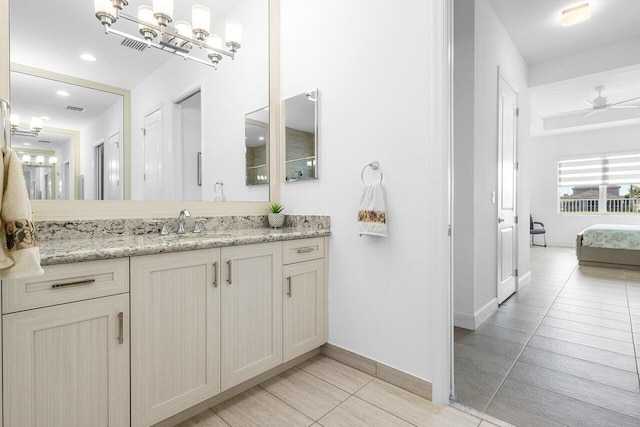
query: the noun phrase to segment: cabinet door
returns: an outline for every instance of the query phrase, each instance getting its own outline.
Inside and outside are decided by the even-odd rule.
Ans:
[[[129,426],[129,295],[119,295],[11,314],[3,316],[4,372],[4,426],[91,427],[120,427]]]
[[[326,287],[324,275],[324,259],[283,266],[283,345],[285,362],[320,346],[326,342]]]
[[[213,396],[220,391],[219,368],[219,327],[220,321],[218,275],[220,249],[203,250],[131,258],[132,360],[132,426],[149,426]]]
[[[222,346],[221,355],[222,377],[222,391],[227,389],[282,363],[282,305],[282,283],[281,279],[282,265],[282,243],[272,243],[222,248],[223,273],[221,286],[222,306]]]

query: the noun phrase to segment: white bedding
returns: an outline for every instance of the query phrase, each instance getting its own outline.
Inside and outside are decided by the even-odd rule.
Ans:
[[[640,250],[640,226],[628,225],[598,224],[589,227],[582,232],[582,245],[590,247],[618,249]]]

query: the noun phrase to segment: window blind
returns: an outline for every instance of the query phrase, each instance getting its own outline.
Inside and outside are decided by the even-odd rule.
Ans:
[[[611,184],[625,184],[640,183],[640,154],[635,154],[631,155],[617,155],[585,158],[581,159],[562,160],[558,162],[558,187],[581,186],[595,186]]]

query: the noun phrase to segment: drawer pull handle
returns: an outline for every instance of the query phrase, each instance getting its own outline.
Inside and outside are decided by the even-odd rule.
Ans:
[[[228,269],[228,276],[227,280],[228,284],[232,284],[232,261],[230,260],[227,261]]]
[[[119,331],[118,340],[119,344],[123,344],[124,342],[124,315],[121,311],[118,315]]]
[[[55,284],[51,285],[52,289],[56,289],[65,287],[69,287],[87,285],[94,283],[97,280],[93,279],[85,279],[87,280],[75,281],[76,282],[62,283]]]
[[[292,297],[292,277],[290,276],[288,277],[287,278],[288,284],[288,288],[287,295],[290,297]]]
[[[218,285],[217,279],[218,271],[218,262],[214,262],[213,265],[214,272],[213,273],[213,283],[212,283],[216,288]]]
[[[297,249],[297,252],[298,254],[307,253],[311,252],[315,250],[315,247],[304,247],[306,248],[301,248]]]

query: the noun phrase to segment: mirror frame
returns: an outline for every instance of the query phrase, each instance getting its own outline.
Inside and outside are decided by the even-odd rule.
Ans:
[[[280,141],[280,126],[270,126],[269,167],[269,202],[221,202],[199,201],[132,201],[58,200],[53,201],[39,200],[30,201],[35,221],[57,220],[121,219],[128,218],[175,217],[181,209],[188,207],[192,214],[196,216],[247,215],[261,215],[267,212],[267,203],[280,203],[280,168],[278,167],[280,148],[276,141]],[[280,123],[280,0],[269,0],[269,91],[270,123]],[[9,0],[0,0],[0,64],[0,99],[10,99],[10,74],[9,39],[10,35],[9,20]],[[130,163],[130,118],[129,123],[125,123],[123,132],[127,141],[125,148],[125,165]],[[130,193],[130,182],[125,189],[125,199]],[[125,102],[125,110],[130,107],[130,103]]]

